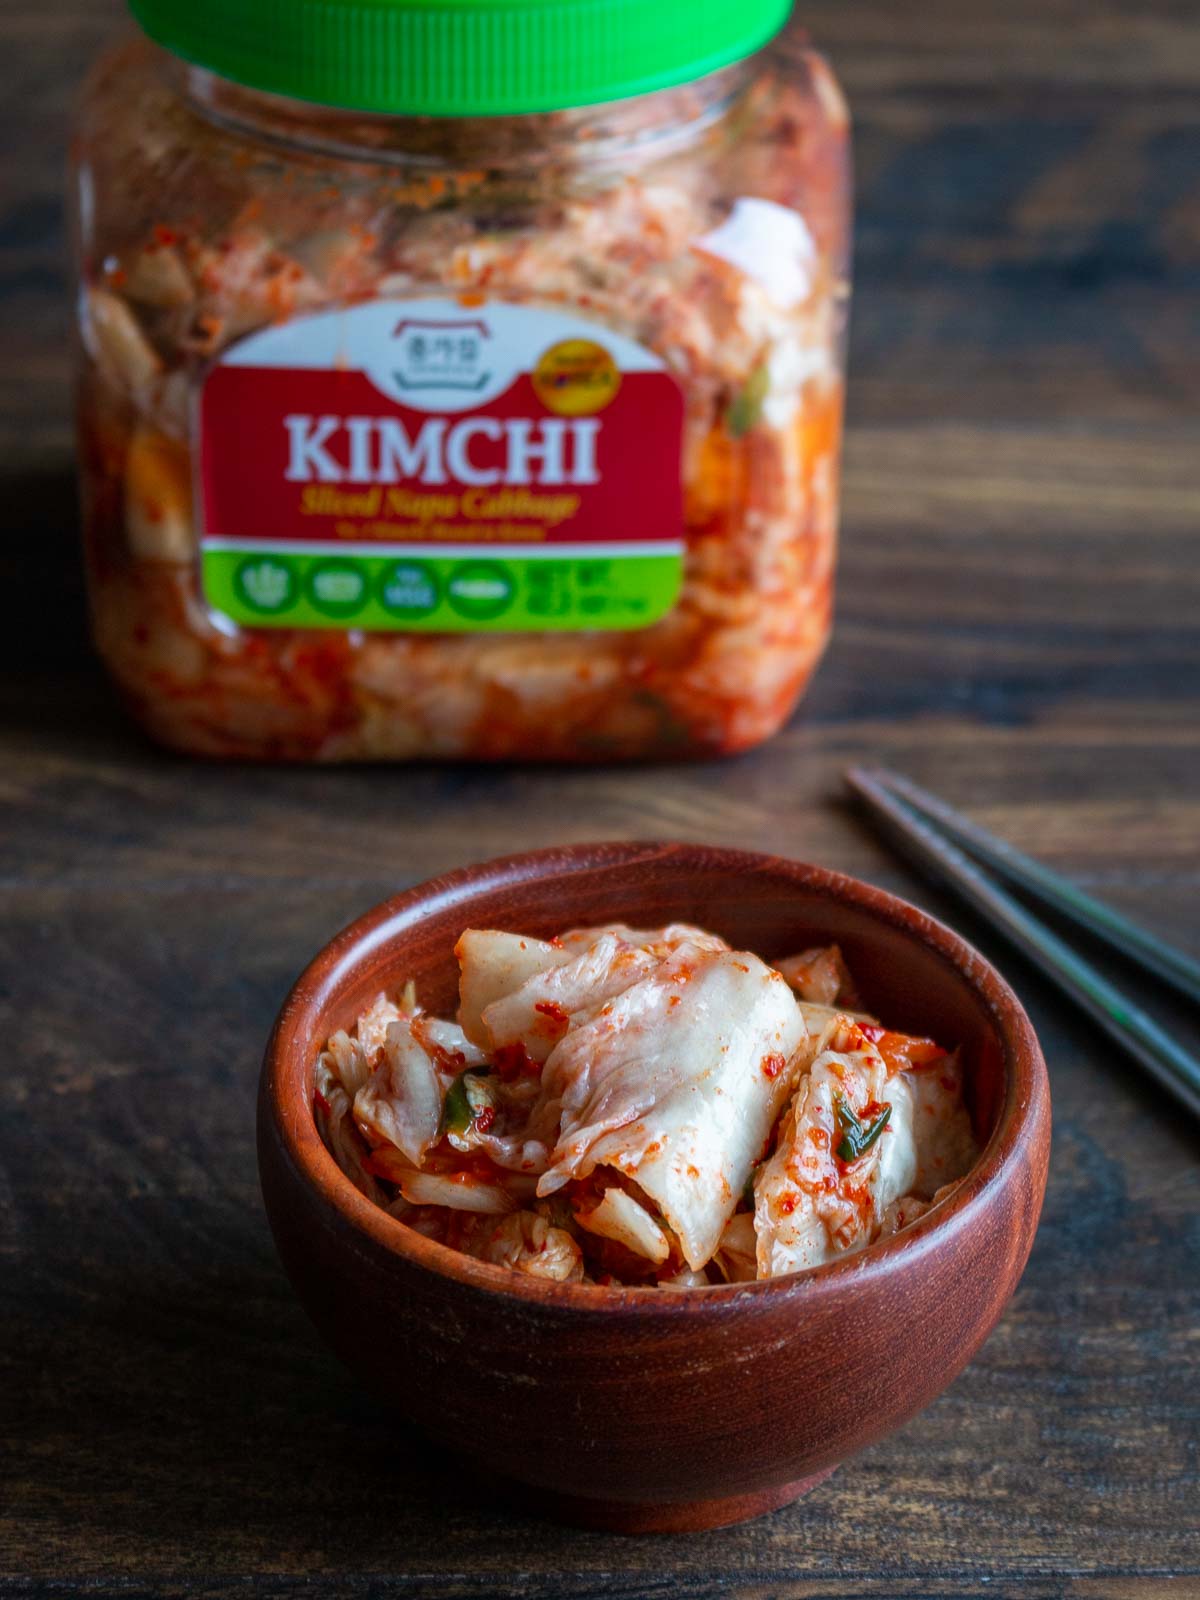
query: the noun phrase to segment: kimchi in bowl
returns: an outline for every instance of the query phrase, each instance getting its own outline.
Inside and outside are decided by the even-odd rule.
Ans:
[[[539,851],[453,872],[386,901],[334,938],[301,976],[281,1010],[266,1053],[259,1094],[259,1165],[266,1208],[285,1269],[318,1329],[373,1395],[492,1476],[519,1482],[524,1509],[621,1531],[684,1530],[728,1523],[783,1505],[920,1410],[959,1373],[997,1322],[1029,1255],[1044,1192],[1051,1115],[1044,1063],[1026,1014],[1000,975],[962,939],[915,907],[839,873],[778,858],[695,845],[616,843]],[[956,1046],[980,1158],[947,1199],[892,1237],[803,1273],[682,1290],[547,1281],[472,1258],[414,1230],[360,1192],[326,1149],[313,1116],[314,1065],[331,1034],[352,1024],[379,992],[412,980],[430,1013],[452,1015],[458,986],[454,944],[473,925],[550,938],[567,927],[614,922],[694,922],[769,960],[810,945],[838,944],[869,1008],[893,1026]]]

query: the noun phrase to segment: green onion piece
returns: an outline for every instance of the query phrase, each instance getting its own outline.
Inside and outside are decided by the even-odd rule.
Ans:
[[[755,368],[740,391],[735,396],[727,412],[726,427],[733,438],[739,439],[754,428],[761,419],[763,408],[769,389],[769,373],[768,366],[764,363]]]
[[[457,1076],[446,1093],[439,1128],[439,1137],[449,1134],[465,1134],[481,1111],[491,1104],[490,1097],[483,1088],[480,1079],[487,1075],[484,1071],[468,1070]]]
[[[890,1120],[892,1107],[889,1103],[870,1124],[863,1123],[843,1095],[835,1093],[834,1104],[840,1141],[835,1150],[840,1160],[848,1164],[856,1160],[868,1150],[877,1140]]]

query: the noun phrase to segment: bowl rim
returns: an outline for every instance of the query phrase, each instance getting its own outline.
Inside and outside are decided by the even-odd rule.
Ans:
[[[632,1312],[670,1317],[747,1311],[749,1304],[838,1293],[851,1283],[883,1279],[981,1223],[991,1195],[1021,1164],[1040,1120],[1049,1113],[1049,1089],[1043,1056],[1029,1017],[1006,979],[971,944],[936,918],[892,893],[830,868],[760,852],[681,841],[620,841],[561,845],[512,854],[451,870],[381,901],[334,935],[299,975],[278,1013],[264,1053],[259,1096],[260,1142],[272,1124],[286,1158],[319,1198],[366,1240],[418,1268],[478,1292],[601,1316]],[[975,1165],[948,1198],[901,1232],[820,1266],[773,1278],[665,1292],[657,1286],[589,1285],[540,1279],[474,1258],[417,1233],[360,1192],[323,1144],[313,1114],[310,1071],[296,1060],[296,1036],[308,1029],[366,956],[399,936],[424,908],[445,908],[532,875],[550,878],[614,867],[644,867],[654,860],[693,855],[727,870],[764,871],[789,880],[809,896],[848,903],[926,947],[973,990],[1001,1042],[1005,1073],[1004,1096],[995,1126]]]

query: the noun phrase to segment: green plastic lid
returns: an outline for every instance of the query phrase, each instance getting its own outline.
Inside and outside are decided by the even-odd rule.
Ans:
[[[168,50],[216,73],[253,88],[338,107],[414,115],[475,116],[550,111],[614,100],[691,81],[749,55],[781,29],[790,9],[790,0],[130,0],[133,12],[147,33]]]

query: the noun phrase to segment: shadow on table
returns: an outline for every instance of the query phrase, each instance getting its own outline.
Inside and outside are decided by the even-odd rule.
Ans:
[[[6,598],[6,626],[15,670],[0,684],[0,705],[6,727],[41,740],[67,734],[73,739],[136,751],[146,746],[122,712],[105,679],[89,638],[76,480],[71,466],[61,469],[0,476],[0,491],[11,533],[0,545],[0,591]]]
[[[207,1570],[409,1570],[444,1558],[448,1541],[489,1524],[502,1543],[523,1525],[489,1510],[486,1485],[471,1482],[463,1466],[389,1414],[386,1397],[367,1395],[320,1345],[293,1300],[267,1244],[247,1257],[243,1242],[212,1235],[212,1264],[196,1263],[204,1217],[192,1221],[183,1237],[172,1242],[165,1215],[163,1232],[146,1262],[113,1266],[84,1254],[69,1284],[42,1274],[19,1304],[29,1323],[14,1341],[4,1388],[16,1411],[7,1433],[14,1482],[7,1497],[9,1517],[40,1530],[21,1568],[31,1574],[46,1570],[37,1554],[54,1528],[57,1561],[91,1573]],[[406,1374],[397,1360],[396,1389],[402,1391]]]

